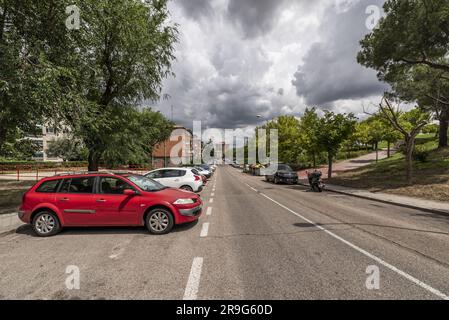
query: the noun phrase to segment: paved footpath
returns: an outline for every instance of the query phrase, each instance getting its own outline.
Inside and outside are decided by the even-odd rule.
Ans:
[[[347,171],[365,166],[366,166],[376,161],[376,151],[368,154],[355,158],[337,162],[333,164],[333,175],[336,176],[338,175],[338,172],[342,172]],[[305,170],[298,171],[299,179],[307,179],[306,171],[310,171],[314,169],[309,169]],[[378,153],[378,158],[379,160],[387,158],[387,150],[380,150]],[[318,168],[323,173],[323,177],[327,177],[328,169],[328,165],[324,165]],[[393,154],[393,150],[391,154]]]

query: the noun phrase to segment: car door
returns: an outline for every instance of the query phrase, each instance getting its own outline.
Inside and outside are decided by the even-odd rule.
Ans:
[[[55,200],[56,204],[64,218],[65,225],[72,226],[83,226],[96,225],[98,222],[98,214],[95,208],[95,202],[93,196],[93,192],[95,177],[91,176],[84,176],[86,177],[66,178],[64,179],[58,193],[56,195]]]
[[[137,194],[133,195],[127,195],[123,194],[124,190],[129,189],[137,191],[134,187],[130,185],[127,181],[121,178],[109,176],[100,176],[98,180],[96,192],[94,196],[94,200],[96,204],[96,210],[100,220],[100,224],[105,226],[112,225],[120,226],[119,225],[127,226],[140,225],[139,217],[141,212],[146,208],[141,205],[141,196]]]

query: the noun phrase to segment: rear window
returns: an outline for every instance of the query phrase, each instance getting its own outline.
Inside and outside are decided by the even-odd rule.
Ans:
[[[61,180],[49,180],[51,181],[46,181],[41,184],[36,190],[36,192],[45,193],[55,193]]]
[[[63,193],[93,193],[93,189],[95,178],[96,177],[82,177],[78,178],[64,179],[64,181],[61,187],[60,192]]]

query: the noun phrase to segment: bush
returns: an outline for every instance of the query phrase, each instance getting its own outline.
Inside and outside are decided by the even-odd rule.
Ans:
[[[414,161],[422,162],[426,162],[430,153],[431,152],[422,145],[416,145],[412,155]]]

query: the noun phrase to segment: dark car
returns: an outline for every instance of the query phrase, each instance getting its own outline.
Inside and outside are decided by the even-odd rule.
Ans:
[[[284,164],[279,164],[278,163],[277,168],[270,167],[269,166],[266,170],[268,171],[266,175],[265,176],[266,181],[270,182],[271,181],[275,183],[276,184],[280,183],[284,183],[297,184],[298,182],[298,176],[296,172],[288,165]],[[273,172],[269,172],[271,168]]]

